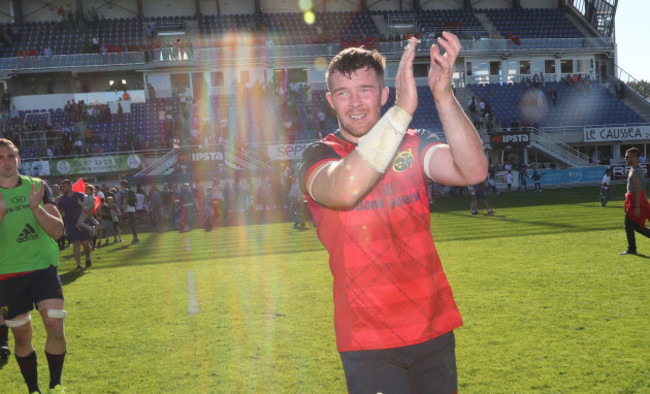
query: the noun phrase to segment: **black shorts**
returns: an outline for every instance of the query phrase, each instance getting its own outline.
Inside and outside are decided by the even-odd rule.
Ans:
[[[455,339],[452,331],[441,336],[420,344],[391,349],[341,352],[340,354],[345,374],[349,394],[366,393],[440,393],[451,394],[457,392],[457,374],[455,354]]]
[[[10,320],[18,316],[33,310],[35,305],[41,301],[49,299],[64,299],[60,280],[57,268],[51,265],[49,268],[39,270],[23,275],[10,278],[0,282],[0,309],[5,320]]]

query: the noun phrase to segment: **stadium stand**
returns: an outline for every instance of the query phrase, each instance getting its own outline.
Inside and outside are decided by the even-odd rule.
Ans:
[[[184,37],[190,47],[194,41],[198,61],[221,52],[205,52],[221,47],[230,34],[252,32],[250,44],[261,46],[272,44],[284,47],[282,51],[267,50],[263,56],[290,56],[293,50],[308,58],[315,52],[309,44],[335,44],[324,53],[331,55],[340,47],[353,46],[378,47],[393,60],[401,51],[401,41],[411,35],[432,40],[444,30],[453,31],[470,46],[484,42],[489,50],[491,43],[516,35],[520,41],[534,41],[546,56],[560,57],[564,53],[550,52],[557,48],[576,46],[576,41],[564,41],[556,39],[591,39],[568,16],[567,7],[552,8],[523,8],[394,10],[316,11],[315,24],[306,24],[302,12],[266,11],[246,13],[135,17],[123,17],[93,21],[26,21],[0,25],[3,30],[0,55],[0,69],[15,69],[17,65],[36,71],[41,67],[85,67],[118,65],[137,67],[159,61],[182,60],[187,58],[163,56],[165,47],[172,47],[175,34]],[[94,114],[85,119],[75,118],[62,108],[39,110],[43,117],[23,111],[5,124],[6,133],[19,134],[29,128],[48,129],[48,136],[88,130],[83,153],[105,153],[145,149],[170,149],[176,145],[213,144],[236,137],[238,143],[250,144],[309,140],[320,126],[318,112],[326,113],[324,129],[329,133],[337,128],[336,120],[329,111],[322,86],[312,87],[301,93],[289,92],[290,99],[280,105],[277,95],[278,81],[271,81],[264,92],[250,93],[260,88],[238,87],[240,91],[206,95],[197,105],[210,109],[212,119],[224,119],[227,125],[220,138],[206,138],[203,132],[197,134],[187,115],[192,104],[169,98],[128,103],[130,107],[119,120],[114,112],[101,120]],[[646,121],[622,99],[610,92],[600,78],[594,78],[588,90],[548,81],[537,96],[546,105],[544,116],[533,121],[541,128],[577,127],[590,125],[637,124]],[[459,95],[470,94],[490,100],[493,116],[503,124],[514,118],[524,119],[526,114],[526,85],[474,84],[468,79],[459,83]],[[426,85],[418,88],[420,103],[411,126],[418,129],[439,130],[441,125]],[[96,57],[98,49],[92,41],[94,36],[112,55],[148,53],[147,57],[114,59],[116,63]],[[30,135],[25,141],[25,157],[38,157],[44,154],[41,140]],[[174,33],[151,41],[146,27],[153,22],[159,33]],[[48,64],[41,55],[44,48],[50,48],[54,56]],[[243,115],[238,111],[242,105],[255,109]],[[550,91],[557,91],[557,104],[551,104]],[[55,153],[77,152],[68,148],[59,148]],[[287,119],[292,119],[291,132],[285,131]],[[497,49],[491,55],[511,56]],[[71,144],[59,136],[57,145]],[[198,67],[205,66],[191,58],[190,63]],[[245,138],[235,131],[247,128]],[[518,78],[532,78],[523,72]],[[389,105],[395,99],[391,90]],[[264,118],[259,113],[273,113]],[[489,51],[476,56],[489,56]],[[581,40],[578,49],[584,50]]]
[[[583,84],[570,86],[560,82],[554,82],[535,88],[522,83],[506,85],[491,84],[487,85],[470,85],[470,89],[477,98],[484,98],[490,101],[494,118],[504,125],[516,118],[520,121],[526,118],[526,105],[544,107],[544,116],[529,122],[536,122],[542,128],[551,128],[567,126],[583,126],[598,125],[644,123],[644,119],[631,109],[599,83],[590,84],[590,88]],[[553,104],[551,98],[551,92],[555,89],[557,93],[557,103]],[[528,102],[523,98],[527,93],[534,95],[534,100]]]
[[[486,14],[492,23],[503,37],[510,35],[516,35],[522,38],[585,38],[584,34],[569,20],[562,8],[521,9],[494,9],[476,10]]]

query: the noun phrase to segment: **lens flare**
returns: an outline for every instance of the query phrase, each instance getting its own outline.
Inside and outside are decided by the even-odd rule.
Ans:
[[[310,25],[314,24],[315,20],[315,16],[314,12],[310,11],[308,11],[304,13],[304,20],[306,24]]]
[[[313,5],[313,4],[312,0],[299,0],[299,6],[302,11],[308,11],[312,9]]]
[[[319,56],[315,58],[314,62],[314,66],[317,70],[321,71],[325,71],[327,69],[328,63],[327,59],[321,56]]]

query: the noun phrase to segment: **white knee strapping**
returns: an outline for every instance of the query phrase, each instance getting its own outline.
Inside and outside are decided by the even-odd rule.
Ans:
[[[64,319],[67,315],[67,311],[63,310],[55,309],[48,309],[47,312],[47,316],[51,318],[55,318]]]
[[[5,325],[10,328],[13,328],[21,326],[30,322],[31,320],[31,315],[29,312],[27,315],[22,318],[13,320],[5,320]]]
[[[372,128],[367,134],[360,138],[356,149],[360,157],[372,168],[378,172],[383,173],[390,163],[395,153],[401,142],[411,120],[412,116],[402,109],[397,106],[392,106]]]

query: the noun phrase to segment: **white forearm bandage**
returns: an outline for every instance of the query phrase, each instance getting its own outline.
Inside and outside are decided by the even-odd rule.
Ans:
[[[400,144],[412,118],[407,112],[397,106],[392,106],[372,128],[367,134],[360,138],[356,149],[360,157],[372,168],[378,172],[383,173],[390,163],[396,151]]]

